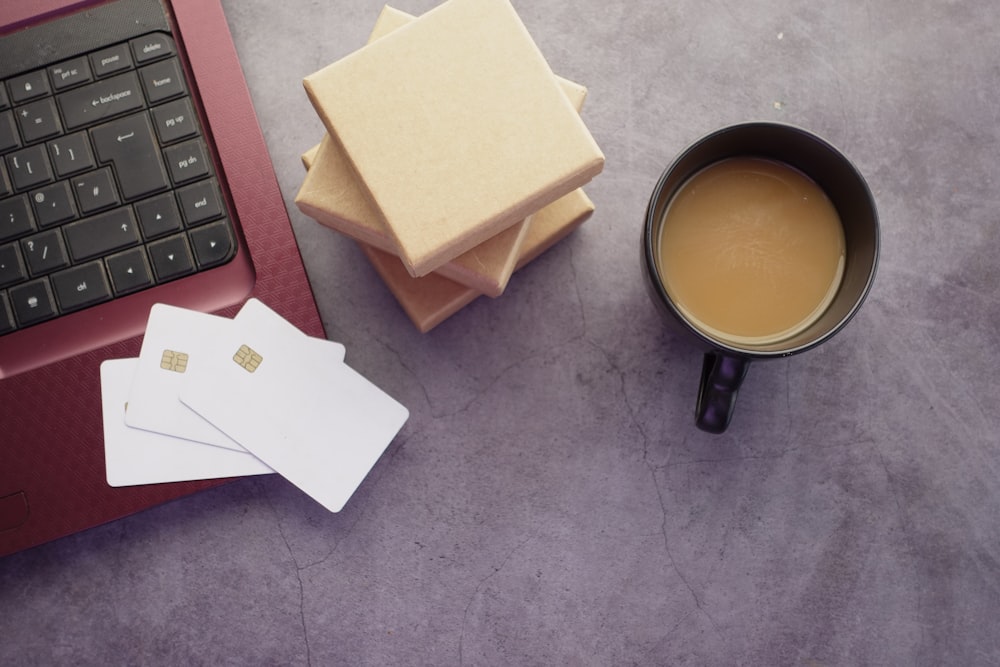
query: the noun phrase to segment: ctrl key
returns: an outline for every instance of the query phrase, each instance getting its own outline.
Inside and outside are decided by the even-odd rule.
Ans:
[[[47,278],[41,278],[10,289],[9,296],[17,321],[22,327],[55,317],[57,312],[50,286]]]
[[[61,271],[52,275],[51,279],[58,302],[63,311],[74,311],[110,299],[111,295],[109,284],[101,261],[99,260]]]

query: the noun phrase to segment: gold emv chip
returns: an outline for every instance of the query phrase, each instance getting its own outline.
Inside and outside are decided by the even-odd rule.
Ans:
[[[165,348],[161,357],[160,367],[165,370],[180,373],[186,372],[189,357],[187,353],[173,351]]]
[[[237,364],[252,374],[258,367],[263,360],[262,356],[245,344],[240,346],[233,359]]]

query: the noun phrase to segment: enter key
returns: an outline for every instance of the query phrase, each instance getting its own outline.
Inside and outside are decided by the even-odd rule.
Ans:
[[[143,112],[113,121],[92,130],[92,136],[99,162],[113,165],[124,200],[131,201],[167,189],[169,182],[160,154],[148,115]]]

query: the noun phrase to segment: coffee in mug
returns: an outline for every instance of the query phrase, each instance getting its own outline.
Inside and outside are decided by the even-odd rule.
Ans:
[[[681,152],[659,178],[647,208],[642,240],[644,274],[650,295],[668,321],[705,346],[695,411],[696,426],[717,434],[729,427],[736,397],[751,361],[782,357],[804,352],[830,339],[852,319],[871,290],[878,262],[880,229],[874,199],[860,171],[837,149],[817,135],[795,126],[768,122],[751,122],[726,127],[706,135]]]
[[[757,344],[780,341],[809,326],[825,311],[840,285],[845,260],[844,233],[835,207],[820,187],[803,173],[785,163],[753,157],[732,157],[707,166],[686,181],[673,196],[659,228],[656,251],[665,289],[689,322],[710,335],[738,344]]]

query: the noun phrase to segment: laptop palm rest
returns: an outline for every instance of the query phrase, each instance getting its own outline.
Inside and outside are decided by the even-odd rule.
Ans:
[[[27,498],[23,490],[12,494],[0,497],[0,531],[12,530],[19,527],[24,524],[27,520],[29,512]]]

